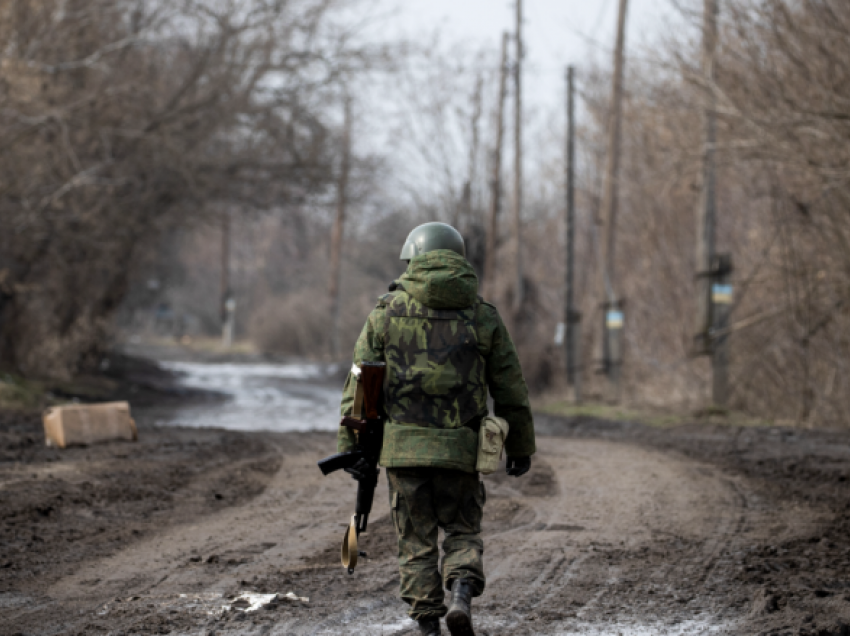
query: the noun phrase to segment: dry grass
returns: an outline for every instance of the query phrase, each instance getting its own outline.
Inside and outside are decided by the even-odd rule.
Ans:
[[[35,411],[40,410],[51,404],[51,395],[43,383],[31,380],[26,380],[18,376],[5,374],[0,377],[0,409],[20,411]]]
[[[794,426],[793,422],[767,420],[736,411],[716,408],[712,408],[695,411],[684,408],[679,410],[671,409],[662,410],[650,407],[614,405],[595,402],[586,402],[579,404],[563,399],[549,396],[535,398],[532,405],[535,411],[540,413],[570,417],[587,417],[605,420],[639,422],[650,426],[665,428],[696,421],[715,424],[744,427],[781,425]]]

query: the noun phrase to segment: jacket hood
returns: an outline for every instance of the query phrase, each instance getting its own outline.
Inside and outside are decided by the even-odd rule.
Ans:
[[[435,250],[412,258],[406,271],[398,281],[401,287],[419,302],[432,309],[463,309],[472,306],[477,298],[478,288],[478,279],[470,263],[462,256],[450,250]]]

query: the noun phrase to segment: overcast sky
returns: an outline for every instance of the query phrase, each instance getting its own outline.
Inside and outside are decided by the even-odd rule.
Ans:
[[[525,144],[531,144],[536,135],[561,134],[565,85],[564,76],[566,65],[577,66],[579,83],[582,71],[594,62],[610,67],[615,41],[619,0],[523,0],[524,12],[523,36],[526,54],[523,79],[524,96]],[[366,0],[366,4],[378,18],[373,21],[372,37],[423,43],[433,41],[434,32],[439,32],[442,45],[448,48],[454,43],[464,42],[473,50],[488,47],[495,57],[504,31],[514,32],[516,0]],[[434,146],[417,136],[406,122],[398,123],[399,112],[393,113],[395,79],[388,85],[375,83],[371,95],[367,87],[358,86],[363,103],[360,108],[359,137],[354,141],[357,151],[381,153],[392,147],[396,157],[405,157],[393,164],[398,183],[422,185],[418,196],[429,197],[428,186],[441,192],[439,180],[427,171],[428,166],[417,162],[417,148]],[[626,45],[629,58],[644,57],[648,46],[657,41],[673,28],[681,28],[682,19],[672,6],[672,0],[629,0]],[[468,140],[464,138],[449,139],[452,133],[466,135],[467,131],[447,126],[442,141],[460,147],[446,160],[458,162],[452,173],[466,174]],[[557,143],[535,147],[537,151],[526,156],[526,176],[530,177],[538,167],[551,165],[552,153],[560,154],[562,145]],[[488,110],[482,124],[485,145],[492,143],[490,126],[492,113]],[[510,165],[512,137],[508,135],[505,148],[505,165]],[[392,191],[391,200],[400,199],[391,179],[381,186]],[[443,174],[446,166],[429,166]],[[371,108],[369,103],[391,106]],[[698,0],[678,0],[686,5]],[[582,105],[579,100],[578,115],[581,119]]]
[[[574,64],[579,67],[592,56],[601,61],[610,59],[615,41],[618,0],[524,0],[524,37],[526,52],[526,89],[528,102],[549,103],[562,98],[564,66]],[[417,32],[430,32],[439,27],[448,40],[467,40],[475,42],[489,42],[497,49],[502,31],[514,29],[515,0],[384,0],[388,7],[394,7],[398,13],[394,19],[402,31],[415,38]],[[675,23],[677,17],[668,0],[629,0],[626,46],[634,51],[650,42]]]

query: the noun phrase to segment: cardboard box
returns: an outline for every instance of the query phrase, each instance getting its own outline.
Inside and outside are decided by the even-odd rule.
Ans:
[[[130,417],[130,409],[127,401],[97,404],[77,404],[52,407],[45,411],[43,418],[46,445],[64,448],[71,445],[85,445],[114,440],[125,440],[136,441],[138,437],[135,421]]]

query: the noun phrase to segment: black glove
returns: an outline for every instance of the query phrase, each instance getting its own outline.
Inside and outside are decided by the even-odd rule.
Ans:
[[[366,459],[362,457],[353,465],[343,470],[353,476],[353,479],[359,482],[367,477],[369,473],[369,463]]]
[[[506,464],[506,474],[518,477],[528,472],[531,466],[531,457],[512,457],[508,456]]]

